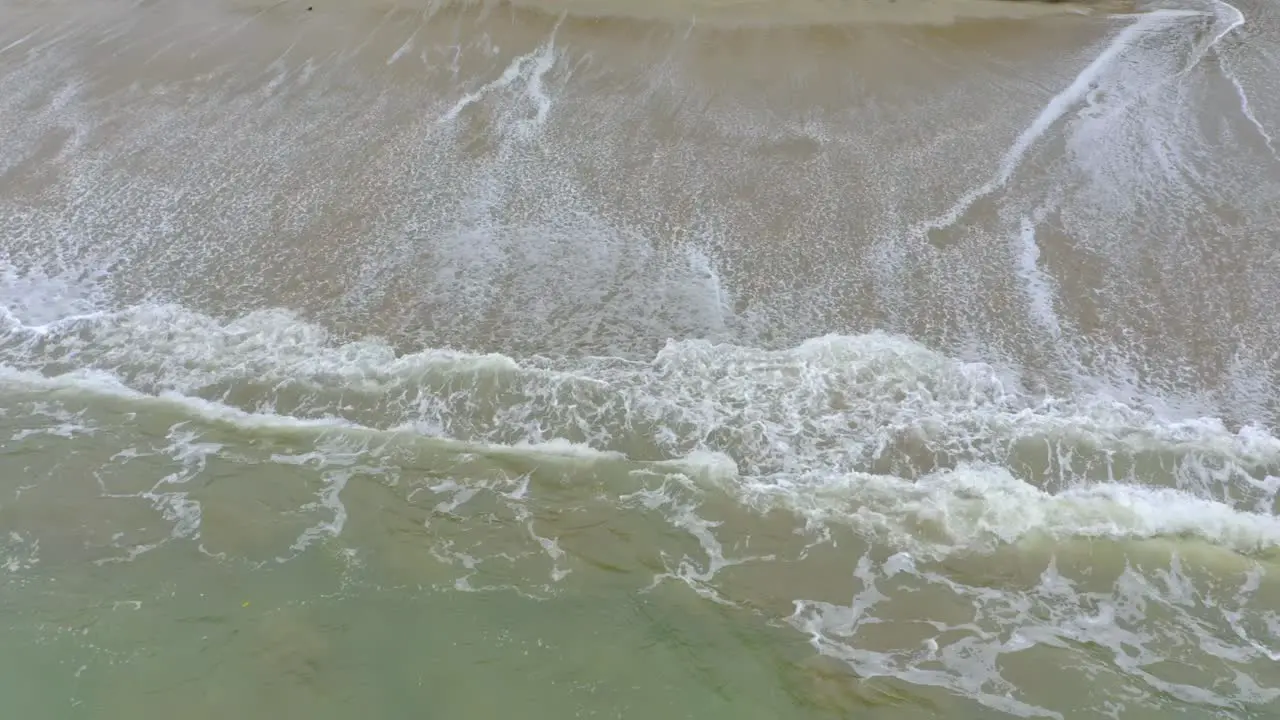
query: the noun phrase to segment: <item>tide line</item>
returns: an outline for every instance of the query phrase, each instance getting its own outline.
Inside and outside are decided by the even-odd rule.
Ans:
[[[1109,65],[1115,61],[1142,35],[1173,20],[1193,16],[1205,16],[1203,12],[1164,10],[1141,15],[1137,21],[1124,28],[1075,78],[1070,85],[1052,98],[1031,123],[1018,137],[1002,158],[996,174],[982,184],[963,194],[950,209],[941,215],[918,225],[915,229],[915,236],[922,236],[930,230],[939,230],[954,225],[978,201],[1006,185],[1016,169],[1032,146],[1075,104],[1082,100]]]

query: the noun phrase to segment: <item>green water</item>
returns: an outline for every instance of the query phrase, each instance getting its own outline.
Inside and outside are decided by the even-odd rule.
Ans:
[[[1277,268],[1280,22],[1266,1],[1164,0],[1121,12],[987,2],[525,0],[512,4],[405,0],[0,0],[0,720],[334,719],[919,720],[1269,720],[1280,716],[1280,278]]]
[[[585,589],[539,600],[509,591],[462,593],[449,588],[380,586],[370,573],[350,569],[335,557],[320,555],[286,568],[229,568],[190,552],[160,550],[152,562],[167,567],[163,580],[140,572],[114,573],[112,578],[33,579],[19,592],[6,592],[5,699],[10,710],[24,717],[159,718],[171,713],[191,717],[434,717],[725,717],[832,716],[806,697],[797,668],[806,654],[798,641],[749,613],[706,605],[671,587],[640,595],[621,578],[596,575]]]
[[[0,692],[17,716],[28,718],[259,717],[499,717],[862,718],[991,717],[992,708],[1018,715],[1097,717],[1118,697],[1130,703],[1124,717],[1269,716],[1262,703],[1219,704],[1218,697],[1277,684],[1280,675],[1255,640],[1276,629],[1272,550],[1252,558],[1194,538],[1054,541],[1035,536],[985,550],[903,553],[883,526],[808,521],[794,509],[734,499],[714,465],[642,461],[556,446],[517,448],[434,441],[408,433],[307,426],[178,400],[158,401],[93,384],[48,389],[9,378],[0,511],[4,637]],[[922,539],[935,532],[918,516],[906,524]],[[1201,686],[1223,691],[1197,698]]]
[[[162,457],[172,438],[161,434],[173,417],[150,413],[123,417],[91,408],[75,415],[93,428],[71,438],[40,434],[6,446],[1,463],[20,472],[6,474],[0,521],[12,534],[4,546],[9,563],[1,591],[5,650],[0,656],[0,694],[14,716],[31,718],[248,717],[653,717],[708,718],[845,717],[849,711],[929,707],[918,695],[887,683],[864,683],[837,664],[816,663],[807,639],[764,608],[711,602],[678,579],[656,580],[670,557],[705,563],[696,540],[653,517],[620,517],[601,502],[610,473],[538,471],[536,461],[519,469],[540,474],[538,511],[517,517],[493,498],[473,498],[455,513],[432,507],[430,490],[454,472],[406,466],[393,478],[371,469],[353,472],[342,493],[351,513],[340,539],[322,529],[309,549],[293,557],[288,545],[328,515],[302,501],[329,483],[317,468],[262,460],[315,448],[295,438],[247,435],[180,421],[174,427],[222,446],[215,457],[184,465]],[[167,479],[202,509],[199,532],[178,539],[145,498],[126,497]],[[555,528],[571,555],[552,560],[531,536],[535,529]],[[513,476],[501,462],[475,473],[471,481]]]

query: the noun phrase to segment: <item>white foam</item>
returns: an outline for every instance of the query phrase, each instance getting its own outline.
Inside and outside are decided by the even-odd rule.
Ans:
[[[1224,76],[1229,80],[1239,99],[1241,112],[1262,138],[1271,156],[1280,162],[1280,154],[1275,145],[1273,137],[1256,115],[1242,81],[1233,70],[1229,59],[1224,54],[1220,59],[1220,65]]]
[[[620,496],[619,500],[626,506],[661,512],[669,523],[695,538],[704,557],[696,557],[685,552],[675,558],[663,552],[661,557],[665,570],[655,574],[647,590],[651,590],[668,579],[683,583],[704,598],[723,605],[735,605],[715,588],[714,579],[724,569],[767,558],[755,556],[727,557],[723,546],[713,531],[719,524],[699,516],[696,487],[685,476],[675,475],[662,480],[660,485]]]
[[[861,678],[892,677],[912,684],[943,688],[1000,712],[1019,717],[1048,717],[1063,720],[1060,713],[1020,700],[1011,685],[1003,680],[998,665],[1001,647],[973,622],[956,629],[965,631],[961,639],[948,646],[940,646],[938,639],[948,627],[942,626],[936,636],[925,639],[920,648],[880,651],[863,648],[856,638],[861,628],[882,622],[873,614],[876,609],[894,600],[877,583],[898,573],[882,575],[867,554],[858,559],[852,575],[861,587],[847,606],[828,602],[798,599],[788,623],[807,635],[816,651],[849,664]],[[975,634],[982,641],[972,642]],[[928,668],[919,667],[927,662]]]
[[[108,372],[93,370],[79,370],[50,377],[35,372],[19,370],[0,365],[0,383],[25,390],[63,392],[110,397],[137,402],[152,403],[191,413],[211,422],[225,422],[248,430],[263,429],[328,428],[359,429],[356,425],[334,418],[309,419],[249,412],[200,398],[172,392],[158,395],[149,395],[132,389],[120,381],[118,377]]]
[[[13,330],[36,334],[43,334],[82,320],[92,319],[101,313],[101,291],[98,285],[102,276],[102,272],[84,273],[65,270],[52,274],[38,268],[25,272],[20,272],[0,256],[0,331]]]
[[[536,105],[536,114],[529,124],[530,131],[535,130],[544,125],[552,107],[552,101],[544,86],[544,78],[556,61],[554,42],[558,24],[548,41],[540,46],[534,59],[534,64],[527,83],[527,93]]]
[[[1111,595],[1086,596],[1066,578],[1049,572],[1035,591],[974,588],[932,573],[937,558],[1021,546],[1062,553],[1072,539],[1168,540],[1173,555],[1203,544],[1216,568],[1237,568],[1253,554],[1271,558],[1280,544],[1280,517],[1214,501],[1198,489],[1144,486],[1132,474],[1092,481],[1069,475],[1057,492],[1034,485],[1002,466],[1018,443],[1058,444],[1058,453],[1173,455],[1240,490],[1252,479],[1257,499],[1275,499],[1280,440],[1260,426],[1231,430],[1215,418],[1168,418],[1137,404],[1083,393],[1058,399],[1029,394],[1004,369],[948,357],[904,338],[880,334],[816,337],[792,348],[771,351],[698,341],[671,342],[649,361],[596,358],[527,360],[430,350],[401,357],[376,339],[339,346],[328,334],[285,313],[260,313],[224,323],[177,307],[151,306],[44,325],[38,334],[20,323],[0,332],[0,361],[28,364],[31,370],[0,365],[0,390],[24,403],[118,397],[128,413],[168,409],[178,415],[164,452],[179,469],[136,498],[148,501],[172,528],[166,539],[117,545],[121,554],[99,562],[128,562],[173,541],[201,542],[202,507],[188,489],[220,447],[200,437],[200,421],[293,436],[311,447],[272,460],[307,465],[323,477],[314,501],[300,507],[319,516],[295,537],[282,562],[343,534],[350,519],[343,496],[358,473],[396,473],[395,456],[379,453],[384,442],[420,443],[462,457],[486,454],[520,456],[536,469],[518,475],[471,473],[411,490],[438,496],[422,506],[469,528],[464,533],[432,532],[431,553],[457,570],[451,585],[461,591],[531,591],[526,578],[545,577],[538,591],[553,594],[576,568],[572,549],[538,512],[537,471],[617,463],[622,473],[586,473],[639,491],[605,485],[600,500],[661,517],[684,534],[682,545],[661,547],[653,584],[675,582],[718,604],[739,605],[734,568],[777,558],[745,554],[746,545],[717,522],[712,497],[795,511],[795,527],[827,543],[851,526],[894,552],[878,567],[865,558],[853,569],[860,586],[848,607],[799,597],[790,623],[809,635],[818,650],[848,662],[861,674],[941,687],[1007,713],[1054,716],[1013,691],[1000,675],[1002,655],[1036,646],[1061,647],[1068,639],[1114,650],[1143,646],[1145,662],[1156,662],[1160,640],[1117,629],[1126,619],[1107,602],[1152,603],[1192,592],[1175,576],[1159,590],[1141,587],[1136,573]],[[896,585],[925,582],[974,604],[975,620],[961,627],[935,624],[936,634],[909,648],[865,650],[857,633],[895,600]],[[192,394],[220,383],[261,384],[264,389],[239,401],[246,407],[272,408],[274,393],[302,377],[310,394],[327,389],[343,397],[328,417],[303,403],[291,414],[256,412]],[[967,461],[913,478],[866,471],[897,446],[935,448]],[[1268,648],[1250,614],[1227,625],[1242,638],[1229,644],[1219,633],[1198,638],[1200,650],[1256,662]],[[1118,655],[1114,663],[1129,678],[1188,701],[1217,704],[1225,690],[1198,691]],[[1264,703],[1272,691],[1242,673],[1234,685],[1240,697]],[[385,427],[356,422],[349,408],[371,397]],[[446,389],[420,400],[438,414],[415,415],[423,405],[390,402],[427,385]],[[92,366],[50,376],[39,370],[49,357]],[[517,543],[494,543],[491,532],[517,533]],[[166,385],[164,392],[144,393],[134,385]],[[637,447],[642,463],[619,450]]]
[[[341,499],[341,495],[353,473],[348,470],[338,470],[325,473],[325,487],[320,491],[317,503],[310,506],[302,506],[304,510],[319,507],[326,509],[331,513],[331,518],[306,529],[301,533],[290,548],[295,553],[302,553],[315,542],[326,537],[339,537],[343,531],[349,512]]]
[[[1239,511],[1224,504],[1194,496],[1180,490],[1111,483],[1072,487],[1054,495],[1017,479],[1002,468],[962,468],[928,477],[918,483],[925,496],[907,504],[904,510],[921,518],[939,522],[960,546],[980,545],[993,540],[1009,543],[1038,534],[1059,539],[1086,537],[1128,539],[1192,536],[1248,554],[1280,547],[1280,519],[1273,515]]]
[[[39,563],[40,538],[30,538],[10,530],[7,541],[0,541],[0,568],[10,573],[17,573],[31,569]]]
[[[1117,34],[1097,56],[1080,72],[1066,88],[1051,98],[1027,128],[1022,131],[1001,159],[996,173],[986,181],[966,192],[943,214],[915,228],[915,234],[946,228],[958,222],[974,203],[1006,185],[1025,156],[1035,143],[1076,104],[1083,100],[1107,69],[1130,50],[1143,35],[1176,20],[1204,14],[1170,10],[1157,10],[1144,14]]]
[[[1184,75],[1192,71],[1203,59],[1209,52],[1214,51],[1227,36],[1241,27],[1245,24],[1245,17],[1238,8],[1222,0],[1212,0],[1212,12],[1213,24],[1208,39],[1195,45],[1189,58],[1180,75]]]
[[[413,32],[397,50],[395,50],[385,63],[389,66],[394,64],[407,53],[411,52],[418,33],[422,29],[419,25]]]
[[[710,324],[714,332],[724,332],[727,328],[727,321],[733,314],[733,299],[715,263],[709,254],[697,245],[690,242],[684,246],[686,256],[690,269],[695,277],[706,281],[703,287],[706,296],[695,302],[697,307],[707,308],[715,316]]]
[[[1037,538],[1065,540],[1085,538],[1127,540],[1194,538],[1235,552],[1252,554],[1280,549],[1280,518],[1273,514],[1245,511],[1177,489],[1112,482],[1078,485],[1054,494],[1015,477],[1004,467],[986,465],[969,465],[924,476],[914,481],[883,475],[856,474],[837,480],[817,478],[810,485],[762,483],[750,488],[757,501],[780,502],[820,521],[843,521],[873,532],[890,534],[895,542],[918,553],[945,554],[958,550],[988,550]],[[912,529],[929,528],[924,534]]]
[[[0,54],[3,54],[23,44],[37,34],[39,31],[38,29],[32,31],[21,37],[7,44],[0,48]]]
[[[549,113],[551,102],[543,87],[543,78],[555,61],[555,38],[559,23],[546,41],[528,53],[514,57],[499,77],[464,95],[447,111],[440,117],[439,123],[453,122],[469,106],[481,100],[491,92],[505,90],[521,79],[525,80],[526,93],[535,103],[537,111],[533,122],[535,126],[543,123]],[[525,65],[530,65],[531,69],[525,79]]]
[[[522,454],[526,453],[595,461],[596,460],[622,460],[626,458],[624,454],[617,452],[597,450],[586,445],[558,438],[542,442],[519,441],[509,448],[497,447],[492,449],[499,452],[506,451]]]
[[[220,403],[174,392],[151,395],[128,388],[116,375],[102,371],[77,371],[49,377],[30,371],[23,371],[0,365],[0,385],[16,386],[25,390],[38,390],[102,396],[166,406],[173,410],[196,416],[208,422],[223,423],[245,430],[341,430],[373,435],[417,434],[413,425],[397,426],[386,430],[364,426],[335,417],[305,418],[267,413],[249,412]],[[520,441],[512,445],[461,442],[445,438],[429,438],[432,442],[456,448],[460,452],[478,452],[492,454],[536,455],[583,460],[624,460],[625,454],[596,450],[588,446],[562,439],[554,439],[543,442]]]
[[[1084,643],[1106,658],[1100,666],[1088,661],[1063,665],[1064,672],[1092,682],[1109,675],[1104,693],[1084,693],[1074,706],[1078,712],[1105,715],[1114,705],[1114,688],[1128,685],[1137,709],[1149,689],[1201,708],[1207,713],[1245,703],[1261,708],[1279,696],[1278,691],[1257,682],[1269,676],[1267,649],[1256,647],[1246,631],[1234,644],[1229,631],[1246,614],[1256,621],[1271,614],[1251,604],[1263,574],[1259,566],[1245,572],[1245,585],[1234,599],[1197,585],[1174,553],[1167,566],[1142,572],[1127,564],[1109,589],[1093,589],[1106,580],[1086,571],[1084,580],[1066,577],[1051,558],[1034,587],[967,585],[947,574],[919,568],[895,555],[879,564],[865,554],[852,572],[858,588],[849,605],[799,598],[788,622],[809,636],[816,651],[849,663],[861,677],[892,677],[910,683],[939,687],[1002,712],[1024,717],[1063,717],[1058,713],[1035,702],[1054,699],[1004,677],[1017,660],[1009,656],[1037,646],[1056,654]],[[885,648],[883,635],[877,634],[873,651],[863,641],[862,630],[883,622],[900,622],[875,613],[892,613],[896,600],[927,590],[972,607],[972,618],[955,624],[926,618],[924,640]],[[1189,648],[1227,661],[1231,669],[1222,682],[1195,686],[1169,677],[1170,648]],[[1179,665],[1198,663],[1179,652]]]
[[[654,463],[655,467],[668,468],[688,474],[694,477],[722,482],[732,482],[736,480],[739,474],[739,469],[735,460],[725,453],[716,451],[696,450],[682,457]]]
[[[1056,294],[1053,280],[1039,265],[1040,249],[1036,239],[1036,227],[1043,219],[1043,210],[1022,219],[1019,237],[1019,274],[1023,281],[1024,291],[1028,297],[1032,318],[1054,339],[1060,338],[1062,332],[1059,318],[1055,308],[1055,298]]]
[[[940,527],[950,546],[1014,542],[1031,535],[1137,538],[1188,535],[1246,553],[1274,547],[1274,521],[1252,511],[1271,507],[1280,488],[1280,440],[1260,425],[1231,430],[1214,417],[1169,418],[1135,403],[1084,393],[1061,399],[1028,394],[1005,369],[944,356],[907,339],[881,334],[815,337],[793,348],[770,351],[697,341],[671,342],[649,362],[602,358],[553,361],[431,350],[400,356],[376,339],[339,345],[325,332],[286,313],[262,312],[224,323],[174,306],[141,306],[32,327],[18,323],[0,335],[0,385],[55,395],[111,397],[249,431],[427,444],[439,451],[463,454],[519,456],[542,463],[613,463],[715,483],[746,499],[780,499],[807,516],[849,513],[848,502],[825,506],[833,498],[860,498],[863,513],[895,532],[925,516]],[[1065,490],[1054,495],[1000,468],[1010,457],[1039,446]],[[919,482],[871,470],[896,454],[949,456]],[[1106,471],[1085,477],[1072,468],[1076,455]],[[323,503],[337,518],[339,489]],[[337,519],[315,535],[341,532]]]

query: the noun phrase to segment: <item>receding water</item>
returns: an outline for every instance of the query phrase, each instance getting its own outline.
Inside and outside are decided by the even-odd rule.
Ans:
[[[1001,0],[527,0],[511,4],[322,0],[0,0],[0,705],[11,718],[816,718],[1280,718],[1280,18],[1270,0],[1041,5]]]

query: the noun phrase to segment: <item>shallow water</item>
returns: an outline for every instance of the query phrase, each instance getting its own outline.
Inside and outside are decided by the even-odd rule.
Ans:
[[[1272,4],[1035,5],[994,0],[683,2],[556,0],[503,4],[0,0],[0,698],[21,718],[281,717],[964,718],[1267,718],[1280,709],[1280,282],[1277,17]]]

